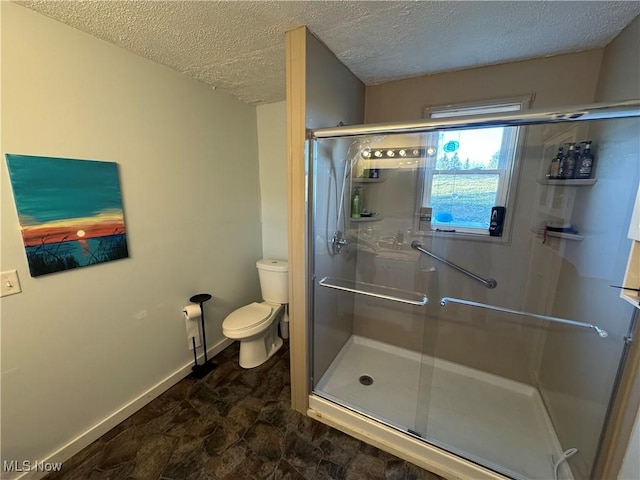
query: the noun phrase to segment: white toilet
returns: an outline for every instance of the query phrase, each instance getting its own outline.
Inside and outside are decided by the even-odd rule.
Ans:
[[[288,264],[285,260],[261,259],[256,264],[258,270],[263,302],[259,304],[255,302],[235,310],[225,318],[222,324],[223,334],[228,338],[240,341],[239,365],[244,368],[254,368],[266,362],[283,345],[283,340],[278,335],[278,325],[277,321],[284,309],[284,305],[288,303]]]

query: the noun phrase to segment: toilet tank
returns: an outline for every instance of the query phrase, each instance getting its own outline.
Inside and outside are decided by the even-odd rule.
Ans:
[[[288,261],[269,259],[260,259],[256,264],[258,270],[262,296],[263,300],[270,303],[283,304],[288,303]]]

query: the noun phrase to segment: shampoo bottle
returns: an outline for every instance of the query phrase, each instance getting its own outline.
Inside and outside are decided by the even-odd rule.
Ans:
[[[594,165],[594,157],[591,151],[591,141],[587,141],[583,142],[580,142],[585,144],[584,150],[578,159],[577,165],[576,167],[575,178],[582,179],[587,179],[592,178],[593,169]]]
[[[558,150],[557,154],[552,160],[550,165],[548,177],[551,179],[555,179],[559,178],[560,172],[560,168],[563,157],[564,157],[563,148],[561,145]]]
[[[355,186],[355,192],[353,195],[351,203],[351,218],[355,219],[360,218],[360,216],[362,205],[360,193],[360,186]]]
[[[567,154],[563,160],[561,164],[560,178],[565,179],[571,179],[574,177],[576,165],[577,161],[575,155],[575,143],[569,143],[569,150]]]

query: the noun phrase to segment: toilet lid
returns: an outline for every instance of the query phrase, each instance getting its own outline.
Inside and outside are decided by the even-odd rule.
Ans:
[[[254,302],[238,309],[233,312],[226,318],[224,327],[230,330],[241,330],[247,328],[256,326],[268,319],[272,312],[272,308],[266,305]]]

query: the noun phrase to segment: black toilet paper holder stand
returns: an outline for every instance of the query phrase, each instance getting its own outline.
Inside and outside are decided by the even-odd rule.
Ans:
[[[201,333],[204,357],[204,361],[203,364],[198,364],[197,357],[197,353],[195,337],[191,337],[193,347],[194,365],[192,368],[192,375],[197,378],[201,379],[214,369],[215,365],[208,360],[207,355],[207,351],[205,327],[204,312],[203,303],[211,299],[212,295],[204,293],[193,295],[189,300],[193,303],[199,303],[200,307]]]

